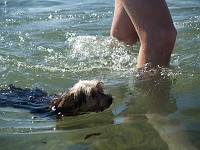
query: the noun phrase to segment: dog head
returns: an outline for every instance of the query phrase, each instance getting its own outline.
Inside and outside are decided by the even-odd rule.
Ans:
[[[78,115],[91,112],[97,112],[102,111],[109,107],[112,103],[113,97],[109,94],[105,94],[103,90],[104,86],[104,85],[103,81],[91,80],[82,80],[84,81],[80,81],[77,83],[71,88],[59,96],[56,97],[51,101],[50,106],[59,116],[63,116]]]

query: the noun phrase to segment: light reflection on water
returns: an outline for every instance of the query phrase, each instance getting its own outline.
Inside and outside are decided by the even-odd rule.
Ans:
[[[200,28],[199,19],[200,5],[198,0],[186,1],[167,1],[176,27],[178,31],[178,35],[174,51],[171,60],[171,67],[163,71],[164,80],[159,77],[151,79],[145,78],[139,81],[135,82],[136,76],[134,72],[134,67],[136,63],[139,43],[135,46],[127,46],[108,36],[113,15],[113,1],[94,1],[88,0],[83,2],[78,0],[72,1],[11,1],[0,2],[0,71],[1,81],[0,86],[3,88],[12,83],[19,87],[26,87],[33,88],[37,87],[46,91],[50,94],[61,92],[72,85],[80,79],[101,79],[105,81],[106,91],[113,94],[114,102],[110,108],[101,113],[95,113],[74,117],[69,117],[58,120],[51,118],[44,118],[32,121],[32,114],[26,110],[7,107],[0,107],[0,144],[3,149],[12,149],[17,147],[19,149],[72,149],[167,149],[175,143],[177,149],[185,144],[191,143],[200,149],[199,137],[200,133],[200,115],[199,117],[200,105],[199,93],[200,85],[200,46],[199,42]]]

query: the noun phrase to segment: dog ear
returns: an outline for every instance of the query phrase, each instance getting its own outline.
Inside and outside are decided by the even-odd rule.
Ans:
[[[104,86],[104,82],[101,80],[97,83],[96,87],[98,91],[103,92]]]
[[[58,107],[67,107],[73,104],[74,102],[74,94],[72,93],[69,93],[65,94],[61,96],[61,100],[59,104],[58,103]]]
[[[82,90],[80,90],[78,94],[74,97],[74,109],[77,108],[81,108],[81,106],[82,106],[86,103],[87,99],[88,96],[90,96],[85,94],[87,93]]]
[[[90,92],[90,96],[93,98],[96,94],[98,90],[97,87],[93,87],[95,88],[92,88]]]

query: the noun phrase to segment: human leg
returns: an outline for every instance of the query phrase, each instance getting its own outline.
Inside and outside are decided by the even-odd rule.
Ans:
[[[110,36],[112,36],[118,39],[118,40],[123,42],[127,44],[133,44],[137,42],[138,38],[138,36],[132,23],[127,13],[122,5],[121,1],[119,0],[115,0],[115,7],[113,20],[111,28]]]
[[[171,54],[175,43],[176,37],[176,30],[173,24],[171,16],[165,0],[150,0],[152,1],[146,0],[120,0],[123,6],[131,20],[139,37],[141,44],[141,46],[139,52],[138,59],[137,68],[142,68],[146,63],[150,63],[153,67],[158,65],[163,66],[167,66],[169,63]]]

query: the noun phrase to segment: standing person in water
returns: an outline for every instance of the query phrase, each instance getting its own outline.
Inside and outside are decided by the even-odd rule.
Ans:
[[[112,24],[111,31],[110,35],[127,44],[134,44],[139,40],[141,44],[139,52],[137,66],[136,64],[137,69],[143,68],[147,63],[152,67],[159,65],[160,66],[167,66],[169,63],[171,54],[173,50],[176,38],[177,33],[175,28],[168,8],[165,0],[115,0],[115,5],[114,16]]]
[[[141,69],[148,64],[147,67],[166,66],[169,64],[171,54],[173,50],[176,38],[177,33],[175,28],[168,8],[165,0],[115,0],[115,5],[114,16],[112,24],[111,31],[110,35],[127,44],[135,44],[139,39],[141,44],[139,52],[137,66],[136,64],[137,69]],[[161,113],[156,113],[155,107],[153,107],[154,113],[147,112],[146,116],[155,129],[160,135],[163,140],[167,143],[170,150],[184,149],[197,150],[188,139],[187,134],[185,130],[176,130],[179,128],[183,128],[182,124],[170,125],[166,120],[166,125],[163,121],[161,125],[159,120],[164,119],[165,121],[165,116]],[[142,88],[146,95],[146,93],[150,92],[151,99],[155,100],[157,95],[159,100],[161,95],[166,98],[170,95],[163,95],[163,93],[167,94],[169,89],[167,89],[167,85],[169,86],[167,78],[163,78],[159,79],[156,75],[156,78],[152,78],[153,80],[144,80],[145,84]],[[153,87],[158,88],[158,85],[160,86],[158,91],[156,90],[148,90]],[[155,83],[161,81],[165,84],[155,84]],[[148,89],[147,85],[151,86]],[[175,129],[177,134],[174,134]],[[164,112],[165,115],[168,112]],[[151,81],[153,81],[152,85]],[[159,95],[159,91],[161,92]]]

